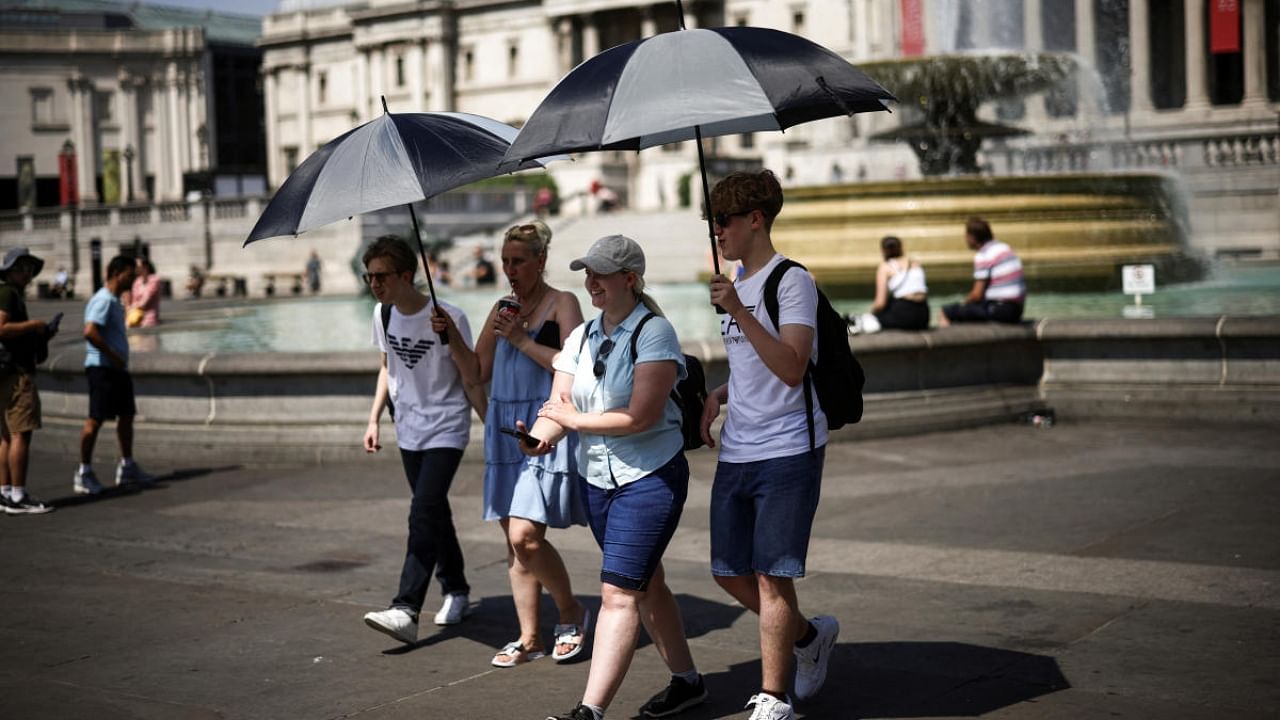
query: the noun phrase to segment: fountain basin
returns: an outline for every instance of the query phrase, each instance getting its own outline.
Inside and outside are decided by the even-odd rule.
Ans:
[[[1185,249],[1186,216],[1175,178],[1161,173],[1129,173],[1018,177],[958,177],[791,188],[786,191],[786,203],[773,228],[773,239],[778,251],[805,264],[829,293],[865,293],[874,283],[875,269],[881,260],[880,238],[894,234],[902,239],[907,253],[924,264],[932,291],[954,289],[972,284],[972,253],[964,244],[965,219],[977,215],[989,221],[997,238],[1010,244],[1020,254],[1030,289],[1100,290],[1119,286],[1119,268],[1124,264],[1154,263],[1164,281],[1192,279],[1198,273],[1198,264]]]

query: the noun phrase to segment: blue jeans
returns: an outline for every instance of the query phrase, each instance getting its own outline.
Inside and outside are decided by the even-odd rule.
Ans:
[[[712,573],[717,576],[741,576],[756,573],[777,577],[803,577],[811,530],[819,499],[825,450],[823,446],[795,455],[742,463],[719,462],[717,468],[710,501],[710,517]]]
[[[415,615],[421,611],[433,571],[440,582],[444,594],[469,593],[469,587],[465,578],[463,557],[457,538],[447,494],[463,454],[461,449],[439,448],[420,451],[400,450],[407,480],[413,495],[409,512],[407,550],[402,570],[399,591],[390,606],[407,609]]]
[[[587,500],[590,529],[603,552],[601,581],[626,590],[645,591],[677,527],[688,492],[689,468],[682,450],[654,473],[611,490],[605,490],[592,485],[579,475],[583,495]]]

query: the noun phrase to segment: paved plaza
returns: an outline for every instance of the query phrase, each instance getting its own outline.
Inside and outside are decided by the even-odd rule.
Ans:
[[[1280,715],[1280,456],[1274,427],[1060,424],[1049,430],[1017,425],[832,445],[802,596],[805,610],[836,614],[843,629],[823,694],[797,707],[802,718],[956,717],[980,715],[1001,718],[1260,718]],[[394,589],[403,550],[407,488],[394,457],[323,467],[194,466],[177,457],[141,457],[150,470],[167,474],[159,485],[86,501],[70,496],[73,459],[36,454],[30,485],[36,496],[59,505],[53,515],[0,518],[0,718],[117,719],[439,718],[536,720],[574,705],[586,681],[587,661],[561,667],[546,659],[505,671],[488,666],[494,650],[517,636],[498,527],[479,520],[482,456],[472,447],[454,488],[454,507],[472,585],[475,614],[463,624],[440,632],[428,623],[415,646],[400,647],[362,624],[362,613],[384,606]],[[665,562],[670,584],[679,597],[695,657],[712,693],[709,703],[682,718],[746,718],[742,706],[758,685],[756,621],[715,587],[708,573],[707,503],[715,453],[691,452],[694,477],[685,516]],[[585,528],[551,533],[567,560],[577,590],[593,606],[599,603],[598,555]],[[644,644],[608,717],[626,718],[668,678],[653,649]],[[98,471],[106,473],[114,439],[107,431],[100,440]],[[548,634],[554,619],[549,600],[542,613]]]

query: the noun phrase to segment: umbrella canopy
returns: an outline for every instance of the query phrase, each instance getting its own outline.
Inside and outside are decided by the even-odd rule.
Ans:
[[[861,112],[886,110],[885,102],[896,98],[840,56],[801,37],[771,29],[745,26],[674,31],[618,46],[589,59],[566,75],[529,118],[507,152],[508,160],[525,160],[566,152],[619,149],[640,149],[699,137],[784,129],[806,121]]]
[[[516,170],[542,166],[540,162],[503,162],[504,155],[518,130],[490,118],[465,113],[433,112],[385,114],[336,138],[308,157],[283,183],[262,214],[244,244],[276,236],[293,235],[365,212],[421,201],[466,184]]]

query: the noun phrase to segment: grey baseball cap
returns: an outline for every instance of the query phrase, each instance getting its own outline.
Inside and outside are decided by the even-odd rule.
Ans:
[[[44,264],[43,260],[31,254],[27,247],[15,247],[6,252],[0,262],[0,272],[4,272],[10,270],[16,262],[23,258],[27,258],[31,260],[34,266],[32,275],[38,275],[42,269]]]
[[[643,251],[637,242],[623,235],[610,235],[599,239],[593,243],[586,255],[570,262],[570,269],[575,271],[586,268],[598,274],[609,274],[623,270],[631,271],[643,276],[645,272],[645,259]]]

